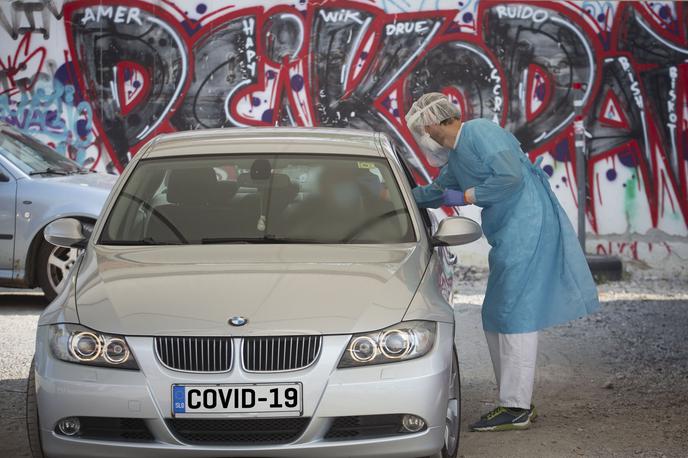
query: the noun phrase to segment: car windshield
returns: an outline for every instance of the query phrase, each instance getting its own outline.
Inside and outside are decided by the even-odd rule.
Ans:
[[[0,152],[5,158],[22,171],[27,174],[53,174],[58,175],[79,172],[81,169],[77,163],[65,157],[48,147],[26,135],[6,129],[3,129],[0,133]]]
[[[149,159],[141,160],[119,194],[106,221],[99,243],[114,245],[284,243],[372,243],[379,244],[411,242],[417,240],[409,213],[395,178],[386,159],[375,157],[293,154],[261,155],[234,155]]]

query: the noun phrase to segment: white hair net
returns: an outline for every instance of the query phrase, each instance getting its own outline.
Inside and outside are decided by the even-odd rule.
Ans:
[[[436,125],[449,118],[461,118],[461,112],[459,108],[451,102],[445,94],[434,92],[425,94],[414,103],[405,117],[408,128],[414,136],[425,155],[430,165],[434,167],[441,167],[448,162],[449,154],[449,149],[439,144],[426,133],[424,127],[430,125]]]
[[[461,115],[461,111],[456,105],[452,103],[446,95],[438,92],[423,94],[411,107],[405,117],[406,122],[408,127],[414,135],[420,136],[424,134],[424,127],[430,125],[436,125],[447,119],[455,117],[460,119]]]

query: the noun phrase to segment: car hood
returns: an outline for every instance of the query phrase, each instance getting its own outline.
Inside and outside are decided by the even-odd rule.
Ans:
[[[46,180],[53,184],[70,185],[100,189],[110,191],[119,176],[105,173],[92,173],[76,174],[61,176],[43,176],[37,179]]]
[[[417,289],[428,262],[428,253],[413,243],[389,246],[299,245],[228,245],[121,247],[96,246],[86,251],[77,279],[77,306],[80,323],[100,331],[128,335],[244,335],[343,334],[380,329],[401,320]],[[227,321],[235,315],[249,319],[243,327],[231,327]]]

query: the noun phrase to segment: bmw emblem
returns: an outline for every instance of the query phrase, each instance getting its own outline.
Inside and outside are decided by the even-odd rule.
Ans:
[[[241,326],[245,325],[248,321],[247,319],[241,316],[234,316],[229,319],[229,324],[233,326]]]

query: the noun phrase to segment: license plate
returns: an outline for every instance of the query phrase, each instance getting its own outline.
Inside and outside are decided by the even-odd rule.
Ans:
[[[299,382],[284,384],[214,385],[172,385],[172,412],[174,416],[203,415],[221,415],[219,416],[272,414],[279,413],[285,415],[296,416],[300,415],[302,410],[302,386]]]

